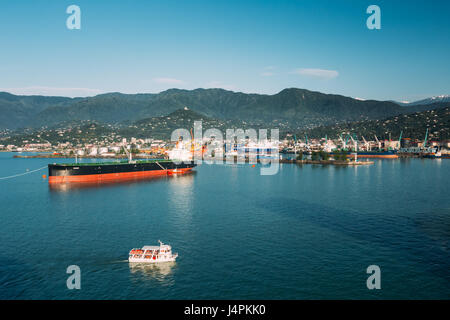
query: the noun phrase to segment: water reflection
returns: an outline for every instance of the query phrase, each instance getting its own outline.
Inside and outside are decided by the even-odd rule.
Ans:
[[[192,216],[193,208],[192,210],[193,204],[192,203],[194,196],[194,190],[193,186],[194,180],[194,176],[196,175],[196,171],[192,171],[192,172],[186,175],[174,176],[174,178],[170,180],[169,187],[170,196],[167,198],[169,207],[171,212],[173,212],[176,217],[176,221],[180,222],[184,225],[190,222]]]
[[[72,190],[101,188],[132,185],[149,183],[167,180],[181,180],[186,176],[190,176],[192,180],[192,175],[196,172],[186,173],[182,175],[160,176],[140,178],[132,178],[124,180],[108,181],[79,182],[55,183],[48,183],[49,190],[57,192],[67,192]]]
[[[141,276],[148,280],[156,280],[160,282],[166,282],[168,277],[172,274],[174,269],[176,265],[176,262],[166,262],[162,263],[129,263],[130,272],[132,275]]]

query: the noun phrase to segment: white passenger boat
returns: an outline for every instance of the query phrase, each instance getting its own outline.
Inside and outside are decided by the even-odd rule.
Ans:
[[[129,262],[146,263],[172,262],[175,261],[178,256],[178,253],[172,253],[172,249],[170,245],[164,244],[159,240],[160,246],[145,246],[139,249],[132,249],[129,253]]]

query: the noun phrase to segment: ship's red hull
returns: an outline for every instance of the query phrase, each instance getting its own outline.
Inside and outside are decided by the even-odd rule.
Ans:
[[[102,174],[77,175],[55,176],[49,176],[48,183],[55,183],[78,182],[93,182],[110,181],[114,181],[136,179],[140,179],[150,177],[185,173],[191,170],[193,168],[178,168],[174,173],[174,169],[162,170],[141,171],[133,172],[108,173]]]

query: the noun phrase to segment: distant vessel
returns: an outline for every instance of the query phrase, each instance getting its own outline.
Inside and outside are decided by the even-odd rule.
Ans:
[[[437,151],[429,153],[424,153],[422,156],[425,158],[430,158],[435,159],[442,158],[442,153],[440,151]]]
[[[425,147],[421,146],[423,147],[419,147],[401,148],[399,152],[403,154],[416,156],[426,158],[441,158],[442,154],[440,150],[436,147]]]
[[[261,158],[279,158],[279,148],[277,144],[267,141],[257,142],[250,142],[246,144],[236,144],[234,143],[225,145],[226,152],[226,156],[235,156],[246,157],[244,156],[252,157],[260,159]]]
[[[267,141],[263,141],[257,143],[251,142],[243,146],[238,146],[237,151],[239,155],[246,155],[261,158],[271,158],[273,157],[278,158],[279,148],[277,144]]]
[[[428,134],[429,130],[427,127],[424,140],[421,146],[405,148],[401,148],[399,152],[407,155],[411,155],[426,158],[433,158],[433,159],[442,157],[442,154],[439,148],[435,146],[429,146],[427,145],[428,141]]]
[[[158,246],[145,246],[141,248],[137,249],[132,249],[129,253],[129,262],[146,263],[171,262],[175,261],[178,256],[178,253],[172,253],[172,249],[170,245],[164,244],[160,241],[158,241],[160,245]]]
[[[389,150],[387,151],[358,151],[357,153],[357,157],[360,158],[376,158],[393,159],[397,159],[398,157],[397,152],[394,150]],[[349,157],[354,157],[354,155],[350,153]]]

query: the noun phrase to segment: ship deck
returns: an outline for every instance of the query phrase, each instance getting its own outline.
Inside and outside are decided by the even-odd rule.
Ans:
[[[75,163],[57,163],[51,164],[49,165],[65,166],[69,167],[78,166],[90,166],[109,165],[113,165],[130,164],[128,160],[124,160],[122,161],[111,161],[105,162]],[[137,160],[133,163],[138,164],[142,164],[159,162],[160,163],[168,162],[172,162],[172,160],[166,159],[152,159],[150,160]]]

